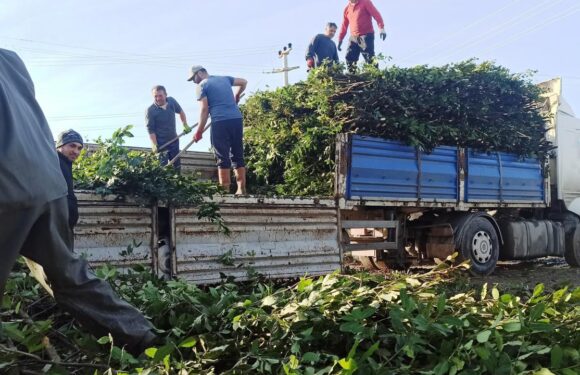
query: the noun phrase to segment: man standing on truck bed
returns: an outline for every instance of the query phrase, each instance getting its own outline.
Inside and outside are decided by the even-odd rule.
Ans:
[[[246,195],[246,171],[243,153],[243,126],[242,115],[238,107],[238,103],[247,83],[245,79],[228,76],[210,76],[204,67],[196,65],[191,68],[188,80],[198,84],[196,97],[201,106],[199,125],[193,138],[197,143],[201,138],[209,116],[212,120],[210,138],[217,160],[219,183],[228,193],[230,188],[231,167],[234,168],[237,186],[236,195]],[[239,88],[234,96],[232,86]]]
[[[339,61],[337,49],[336,45],[332,39],[335,35],[337,30],[337,25],[332,22],[328,22],[325,28],[324,34],[318,34],[313,38],[308,47],[306,54],[306,59],[308,70],[312,69],[312,68],[321,66],[324,62],[329,63],[338,63]]]
[[[72,168],[73,164],[79,156],[84,146],[83,139],[79,133],[71,129],[69,129],[60,133],[57,138],[56,146],[60,164],[61,171],[67,184],[68,192],[67,198],[68,202],[69,220],[69,227],[73,230],[77,223],[79,217],[77,199],[74,193],[74,186]]]
[[[16,53],[0,48],[0,260],[0,300],[2,298],[9,274],[19,255],[29,258],[44,268],[58,305],[72,315],[86,329],[97,337],[111,334],[117,346],[125,346],[133,353],[139,353],[156,342],[157,338],[150,323],[138,310],[118,297],[108,283],[98,278],[89,270],[87,261],[73,254],[71,235],[67,220],[67,187],[60,169],[52,135],[43,113],[35,98],[34,85],[24,64]]]
[[[160,152],[160,160],[162,165],[167,165],[169,161],[176,157],[179,152],[179,140],[175,139],[177,136],[175,114],[179,114],[183,127],[185,133],[191,132],[191,128],[187,124],[185,112],[174,98],[168,96],[164,86],[158,85],[152,88],[152,92],[154,99],[154,103],[147,109],[146,118],[146,124],[152,144],[152,148],[153,152]],[[179,159],[173,163],[173,167],[179,171],[181,165]],[[171,144],[168,145],[162,150],[157,149],[172,140],[174,140]]]
[[[372,22],[372,18],[376,19],[379,29],[379,35],[382,40],[386,40],[386,33],[384,29],[384,23],[380,13],[375,7],[371,0],[350,0],[344,10],[343,20],[339,36],[338,49],[340,52],[343,40],[346,35],[348,27],[350,26],[351,33],[345,59],[350,72],[354,73],[356,69],[356,65],[361,53],[368,64],[372,64],[375,55],[374,44],[375,35]]]

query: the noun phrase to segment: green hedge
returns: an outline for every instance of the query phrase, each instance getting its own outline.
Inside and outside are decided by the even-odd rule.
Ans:
[[[528,75],[514,74],[505,68],[486,62],[479,64],[471,60],[440,67],[419,66],[411,68],[390,67],[381,71],[371,67],[359,74],[344,74],[341,68],[331,69],[324,68],[313,71],[306,81],[272,91],[257,92],[242,107],[245,125],[246,155],[251,173],[250,180],[252,186],[259,186],[262,191],[286,195],[331,195],[333,186],[334,152],[336,133],[349,132],[399,141],[428,151],[439,145],[455,145],[474,148],[486,152],[505,151],[524,156],[545,157],[551,146],[545,138],[546,116],[540,111],[542,90],[531,82]]]

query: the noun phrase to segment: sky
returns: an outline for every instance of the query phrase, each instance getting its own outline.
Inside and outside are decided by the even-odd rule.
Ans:
[[[0,5],[0,47],[16,51],[25,62],[35,83],[37,97],[55,136],[62,130],[73,128],[90,141],[98,137],[109,137],[115,129],[132,124],[135,137],[127,141],[129,145],[150,146],[144,116],[146,108],[154,101],[150,89],[159,83],[182,105],[190,125],[198,122],[199,106],[195,99],[195,84],[186,81],[190,66],[204,65],[210,74],[240,77],[248,80],[247,96],[258,90],[270,90],[283,85],[283,75],[267,73],[283,65],[277,51],[292,42],[288,65],[301,67],[289,73],[290,84],[306,79],[304,52],[312,37],[323,31],[326,22],[332,21],[340,25],[346,0],[296,0],[292,1],[266,0],[181,0],[162,2],[143,0],[103,0],[95,1],[51,0],[1,0]],[[411,0],[397,1],[373,0],[384,19],[388,36],[386,41],[376,41],[376,51],[391,58],[381,66],[442,65],[476,57],[481,61],[491,60],[515,73],[535,71],[534,82],[563,77],[563,95],[576,112],[580,114],[580,50],[577,39],[580,35],[580,2],[576,0]],[[209,143],[207,134],[202,141],[192,147],[191,151],[208,151]],[[343,61],[346,48],[338,55]],[[182,147],[191,139],[187,136]]]

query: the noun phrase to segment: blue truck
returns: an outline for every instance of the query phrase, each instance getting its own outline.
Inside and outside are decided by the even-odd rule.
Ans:
[[[344,268],[346,253],[352,253],[368,267],[378,268],[431,263],[435,258],[444,259],[456,252],[464,259],[470,260],[472,273],[482,275],[492,273],[499,259],[529,259],[550,256],[564,257],[571,266],[580,267],[580,121],[561,98],[559,79],[547,82],[546,110],[553,114],[546,136],[557,146],[547,163],[533,158],[523,159],[508,153],[481,153],[471,149],[443,146],[427,152],[393,141],[342,133],[337,139],[334,197],[288,197],[232,196],[214,197],[231,232],[228,236],[218,232],[216,226],[199,219],[194,207],[142,207],[132,200],[121,201],[116,197],[101,197],[89,192],[78,192],[80,219],[75,235],[76,250],[85,255],[93,265],[109,263],[122,268],[145,262],[157,273],[166,277],[180,277],[202,284],[220,282],[222,274],[244,280],[248,269],[273,278],[299,277],[305,275],[320,275]],[[182,173],[195,173],[204,179],[216,180],[215,159],[209,152],[187,152],[182,160]],[[126,250],[131,243],[142,244],[130,254]]]
[[[472,273],[482,275],[492,274],[498,260],[519,260],[551,256],[564,257],[571,266],[580,267],[580,121],[560,95],[560,80],[556,79],[543,84],[548,90],[546,97],[545,110],[551,112],[551,123],[547,127],[547,135],[556,147],[548,162],[501,152],[483,153],[467,148],[441,146],[427,152],[393,141],[349,134],[339,135],[337,146],[335,192],[340,212],[340,241],[343,252],[351,252],[368,267],[380,268],[428,262],[434,258],[444,259],[457,251],[461,259],[470,260]]]

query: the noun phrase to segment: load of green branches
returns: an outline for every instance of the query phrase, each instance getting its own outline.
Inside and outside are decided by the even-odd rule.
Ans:
[[[297,195],[330,195],[332,188],[336,134],[346,132],[398,141],[428,151],[440,145],[467,147],[483,152],[501,151],[514,153],[521,157],[534,157],[545,158],[552,146],[545,136],[547,116],[541,111],[542,90],[532,83],[530,74],[514,74],[507,69],[489,62],[467,61],[438,67],[422,66],[404,68],[393,66],[382,70],[369,66],[359,74],[345,74],[341,67],[315,69],[306,81],[272,91],[261,91],[250,97],[243,107],[245,126],[246,153],[255,186],[266,185],[273,193]]]
[[[520,285],[507,292],[495,286],[472,287],[463,277],[463,266],[450,266],[450,262],[444,262],[428,273],[412,275],[406,273],[329,275],[280,284],[254,279],[245,284],[226,281],[211,287],[199,287],[182,280],[162,281],[142,267],[123,274],[110,266],[97,270],[98,275],[111,283],[118,293],[151,318],[165,344],[150,348],[136,358],[112,344],[109,337],[91,337],[56,306],[54,301],[21,268],[11,275],[4,300],[0,330],[0,373],[5,374],[244,374],[341,375],[358,374],[539,374],[577,375],[580,370],[580,288],[569,285],[557,290],[548,290],[540,283],[532,290]]]
[[[171,167],[160,165],[158,155],[146,151],[134,150],[125,147],[125,138],[133,137],[130,125],[114,132],[111,138],[103,140],[98,138],[96,148],[89,153],[85,151],[73,166],[73,172],[76,188],[92,190],[99,194],[113,194],[124,197],[129,197],[144,205],[150,205],[159,203],[175,206],[193,206],[198,207],[198,216],[213,222],[219,226],[220,230],[227,231],[216,203],[205,198],[211,198],[220,192],[220,188],[213,182],[198,180],[192,176],[181,175]]]

